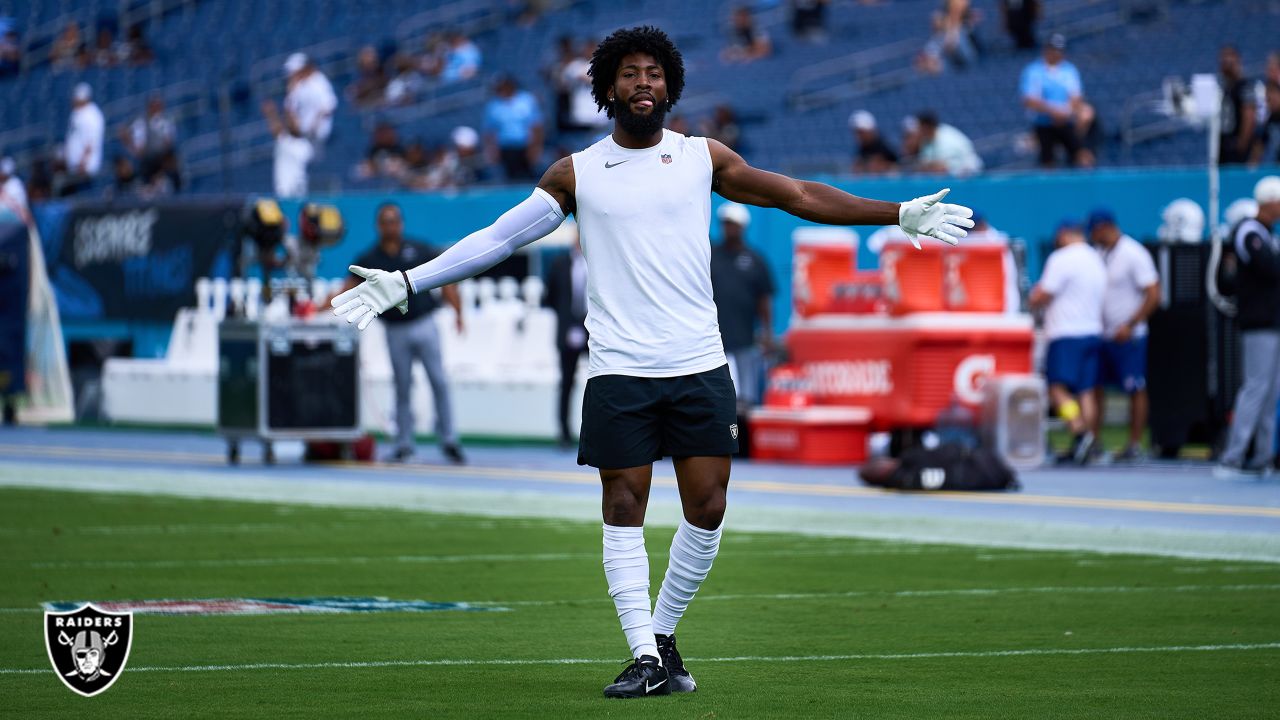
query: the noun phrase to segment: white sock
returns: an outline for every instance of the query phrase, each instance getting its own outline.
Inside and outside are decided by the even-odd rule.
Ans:
[[[621,527],[603,524],[603,562],[609,593],[612,598],[633,658],[644,656],[659,657],[653,630],[649,591],[649,564],[644,542],[643,527]]]
[[[718,551],[723,525],[714,530],[705,530],[692,525],[682,519],[671,545],[669,565],[659,593],[653,616],[653,629],[656,634],[670,635],[674,634],[676,626],[702,583],[708,575]]]

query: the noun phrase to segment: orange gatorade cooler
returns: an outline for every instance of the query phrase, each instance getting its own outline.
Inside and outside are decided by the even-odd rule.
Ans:
[[[874,430],[931,427],[939,412],[948,406],[953,396],[974,410],[981,406],[983,379],[998,374],[1024,374],[1032,372],[1032,322],[1029,314],[947,313],[920,313],[899,317],[828,314],[795,322],[787,336],[791,363],[803,368],[814,406],[856,406],[870,409]]]
[[[848,228],[830,227],[800,227],[792,233],[793,251],[793,269],[792,286],[793,306],[796,314],[805,317],[827,311],[831,304],[835,286],[852,278],[855,270],[858,235]]]
[[[880,262],[884,280],[884,296],[891,313],[896,315],[947,310],[969,312],[1001,312],[1004,308],[1004,244],[988,242],[964,243],[954,247],[933,243],[923,245],[919,251],[906,240],[892,240],[886,243],[880,254]]]

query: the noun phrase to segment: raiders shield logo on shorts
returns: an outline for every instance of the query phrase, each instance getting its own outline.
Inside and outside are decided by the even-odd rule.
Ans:
[[[130,650],[133,621],[133,612],[116,613],[103,611],[89,603],[70,613],[45,611],[45,632],[46,648],[53,667],[64,684],[73,691],[88,698],[106,691],[118,678],[126,664]]]

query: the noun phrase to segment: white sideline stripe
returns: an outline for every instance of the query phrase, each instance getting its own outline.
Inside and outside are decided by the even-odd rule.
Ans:
[[[902,653],[875,653],[793,656],[733,656],[689,659],[696,663],[778,662],[827,662],[832,661],[1023,657],[1030,656],[1059,656],[1154,653],[1245,651],[1280,649],[1280,642],[1265,643],[1094,648],[1052,648],[1009,650]],[[281,670],[342,669],[400,667],[463,666],[522,666],[547,665],[614,664],[617,658],[498,659],[391,660],[383,661],[305,663],[256,663],[229,665],[165,666],[129,666],[129,672],[218,672],[274,669]],[[44,674],[52,671],[47,668],[0,668],[0,675]]]
[[[1280,590],[1280,584],[1239,584],[1233,585],[1129,586],[1054,586],[987,588],[961,588],[928,590],[816,592],[812,593],[755,593],[708,595],[698,597],[698,601],[777,600],[828,599],[870,597],[927,597],[994,596],[1016,594],[1104,594],[1155,593],[1235,592]],[[461,604],[479,607],[528,607],[612,603],[606,596],[582,599],[530,600],[498,601],[467,601]],[[2,614],[35,613],[44,612],[42,607],[8,607],[0,609]]]

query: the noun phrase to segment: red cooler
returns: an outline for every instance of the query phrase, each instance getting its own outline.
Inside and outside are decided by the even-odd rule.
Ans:
[[[793,462],[807,464],[858,464],[868,459],[867,445],[871,414],[865,407],[828,407],[782,408],[760,407],[750,412],[751,434],[750,450],[752,459],[759,460]]]
[[[982,379],[997,374],[1026,374],[1032,371],[1032,322],[1029,315],[950,313],[920,313],[898,317],[824,315],[795,321],[786,338],[792,364],[802,367],[815,406],[856,406],[870,410],[874,430],[932,426],[940,411],[949,405],[953,395],[975,410],[982,403]]]

